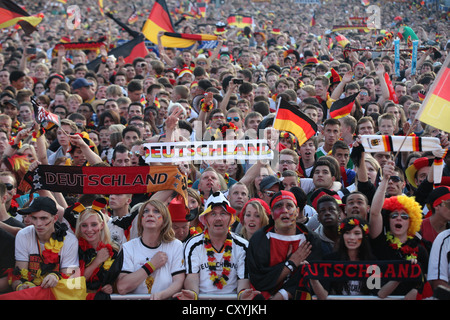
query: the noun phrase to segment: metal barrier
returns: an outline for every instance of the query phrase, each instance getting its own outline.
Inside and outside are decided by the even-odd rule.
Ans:
[[[329,295],[327,300],[366,300],[364,301],[371,300],[403,300],[405,296],[389,296],[383,299],[376,296],[352,295],[346,295],[348,296],[340,295]],[[112,300],[148,300],[150,296],[149,294],[128,294],[126,295],[112,294],[111,297]],[[199,300],[237,300],[236,294],[212,295],[214,294],[199,294]],[[312,299],[317,300],[317,296],[313,296]]]

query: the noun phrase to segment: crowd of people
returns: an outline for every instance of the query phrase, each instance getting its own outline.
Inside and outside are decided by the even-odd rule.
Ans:
[[[66,26],[65,6],[62,2],[48,3],[24,1],[28,12],[44,12],[44,18],[31,35],[16,27],[2,29],[0,59],[0,299],[33,298],[33,290],[54,288],[64,279],[82,276],[86,282],[86,299],[110,299],[112,294],[148,294],[151,300],[193,300],[205,295],[233,295],[240,300],[278,300],[327,299],[328,295],[397,296],[406,299],[426,299],[450,288],[450,182],[449,133],[419,121],[415,116],[450,51],[447,13],[415,2],[373,2],[381,8],[381,29],[341,31],[349,45],[344,47],[331,31],[334,25],[357,25],[367,20],[366,7],[359,1],[324,1],[319,5],[296,1],[258,2],[239,0],[208,4],[205,17],[183,15],[184,2],[167,1],[177,32],[218,35],[211,49],[200,42],[186,49],[163,47],[160,32],[157,43],[148,44],[148,54],[128,62],[107,52],[140,31],[152,6],[136,2],[139,20],[125,29],[83,1],[73,1],[82,8],[81,27],[73,31]],[[188,178],[187,200],[172,190],[135,194],[77,194],[20,188],[25,175],[42,165],[61,166],[160,166],[145,161],[145,143],[224,140],[266,139],[275,157],[270,162],[237,159],[173,163]],[[400,261],[420,266],[422,277],[412,280],[383,278],[379,287],[370,286],[366,279],[307,278],[304,266],[320,261],[351,263]],[[362,135],[438,137],[442,150],[366,153],[360,139]],[[280,99],[288,101],[317,124],[318,132],[301,145],[293,133],[272,128]],[[406,25],[420,41],[416,70],[412,70],[411,51],[402,51],[397,72],[392,41]],[[359,92],[349,115],[338,119],[330,117],[330,103]],[[133,9],[121,1],[108,1],[103,10],[123,19]],[[60,118],[60,123],[51,128],[36,120],[37,104]],[[251,16],[254,23],[243,28],[227,25],[227,17],[232,14]],[[85,50],[56,47],[57,43],[88,43],[102,40],[106,45]],[[434,182],[435,159],[442,159],[444,167],[441,185]],[[91,62],[100,57],[100,62],[93,69]],[[386,74],[395,92],[389,92]],[[401,47],[410,48],[405,36]]]

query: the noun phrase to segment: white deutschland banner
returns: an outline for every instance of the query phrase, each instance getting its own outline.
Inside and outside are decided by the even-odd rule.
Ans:
[[[267,140],[263,139],[254,139],[252,140],[226,140],[206,141],[184,142],[152,143],[145,143],[143,146],[145,150],[145,154],[144,158],[146,163],[158,162],[163,163],[168,163],[190,161],[208,161],[236,159],[246,161],[271,160],[274,156],[268,145]]]

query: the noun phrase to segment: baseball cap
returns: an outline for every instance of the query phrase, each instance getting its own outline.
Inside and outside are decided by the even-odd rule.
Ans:
[[[88,87],[93,85],[93,83],[92,82],[88,82],[85,78],[77,78],[72,84],[72,89],[74,90],[79,89],[83,87]]]
[[[55,201],[48,197],[38,197],[33,199],[27,208],[21,209],[17,211],[18,213],[22,215],[26,215],[39,211],[45,211],[51,214],[52,215],[56,215],[58,212],[57,207]]]
[[[276,177],[272,175],[270,175],[263,178],[260,183],[260,190],[261,192],[268,189],[272,187],[273,185],[278,184],[279,184],[281,189],[282,185],[282,184],[280,180]]]

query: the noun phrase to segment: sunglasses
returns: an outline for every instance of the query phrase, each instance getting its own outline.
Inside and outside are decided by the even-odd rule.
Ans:
[[[227,121],[229,122],[233,121],[232,120],[236,122],[240,121],[240,118],[238,117],[227,117]]]
[[[11,191],[14,187],[13,184],[8,183],[4,183],[7,190],[7,191]]]
[[[267,196],[272,197],[274,196],[276,192],[274,191],[267,190],[265,191],[264,191]]]
[[[403,180],[398,176],[392,176],[388,179],[393,182],[399,182]]]
[[[395,219],[399,217],[400,216],[402,220],[407,220],[409,219],[409,215],[408,214],[404,212],[400,213],[396,212],[394,212],[390,214],[390,218],[393,219]]]

